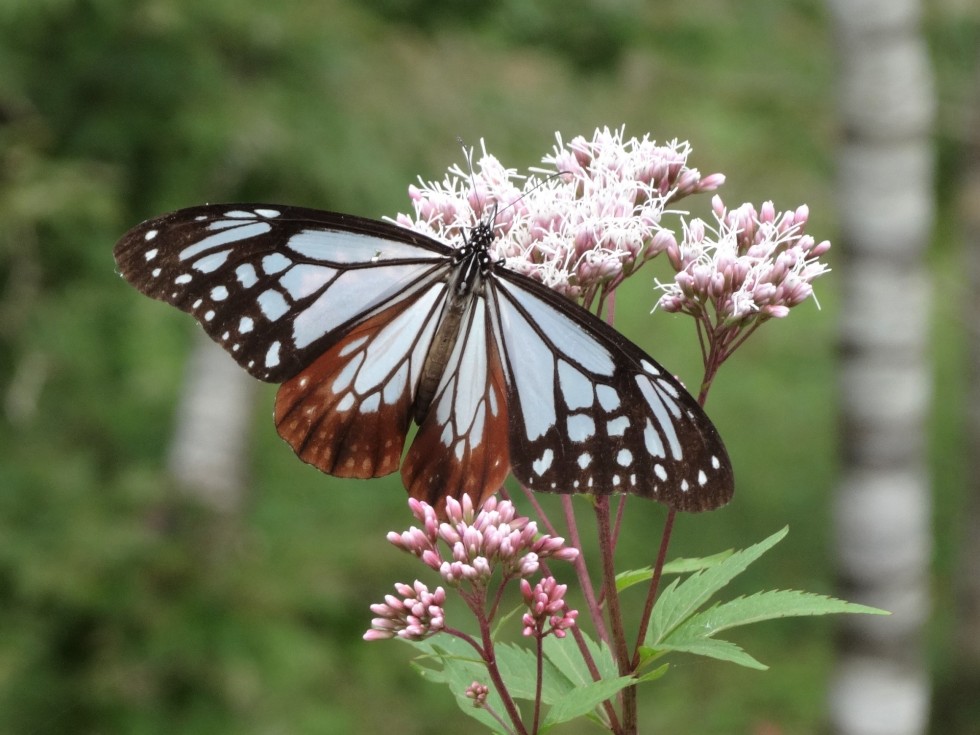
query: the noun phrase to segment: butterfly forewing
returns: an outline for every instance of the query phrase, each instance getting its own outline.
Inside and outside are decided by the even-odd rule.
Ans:
[[[526,486],[539,491],[608,493],[627,492],[656,499],[678,510],[695,511],[715,508],[729,501],[734,487],[730,463],[718,433],[687,390],[651,358],[600,320],[532,280],[507,271],[497,271],[492,298],[496,332],[507,372],[511,423],[510,450],[513,474]]]
[[[146,222],[127,233],[115,247],[116,262],[123,276],[145,294],[166,301],[195,316],[209,334],[256,378],[279,383],[309,365],[355,324],[402,301],[415,299],[432,283],[446,277],[452,248],[391,224],[303,208],[253,205],[219,205],[188,208]]]

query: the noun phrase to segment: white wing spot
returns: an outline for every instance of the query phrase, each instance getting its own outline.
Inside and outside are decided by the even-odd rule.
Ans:
[[[353,396],[351,393],[347,393],[341,401],[337,403],[336,410],[342,412],[348,411],[349,409],[353,407],[355,401]]]
[[[591,454],[587,452],[584,452],[578,457],[577,462],[578,466],[582,469],[586,469],[591,463],[592,459]]]
[[[237,267],[235,272],[237,278],[244,288],[249,288],[256,284],[258,279],[255,269],[251,264],[246,263]]]
[[[687,492],[689,489],[689,484],[687,480],[683,479],[681,483],[680,488],[682,492]]]
[[[213,288],[211,292],[211,298],[215,301],[223,301],[228,297],[229,293],[226,287],[222,285],[220,285]]]
[[[230,337],[230,333],[229,331],[225,331],[222,335],[222,337],[221,337],[223,341],[227,341]]]
[[[360,408],[361,412],[370,412],[372,413],[377,411],[380,405],[381,400],[381,396],[379,393],[375,392],[363,401]]]
[[[630,423],[628,418],[625,416],[621,416],[607,422],[607,432],[609,436],[623,436]]]
[[[711,463],[712,467],[716,470],[720,468],[720,461],[717,456],[712,455],[711,459]]]
[[[648,418],[646,424],[644,431],[644,439],[646,448],[649,454],[656,457],[665,457],[665,452],[664,447],[659,433]]]
[[[292,266],[292,261],[279,253],[273,253],[262,258],[262,269],[268,275],[273,275],[281,272]]]
[[[150,241],[156,238],[158,234],[158,229],[153,229],[146,232],[144,236],[145,241]],[[148,251],[147,256],[147,261],[155,257],[157,250]]]
[[[196,310],[197,309],[202,305],[203,301],[203,299],[199,298],[193,303],[192,308]]]
[[[231,251],[229,248],[225,250],[211,253],[199,259],[194,263],[193,268],[198,271],[204,273],[211,273],[215,271],[225,263]]]
[[[699,470],[697,479],[700,486],[704,486],[707,482],[707,476],[703,470]]]
[[[288,306],[282,294],[275,290],[270,289],[261,293],[257,300],[262,311],[268,320],[274,322],[286,314],[288,310]]]
[[[275,341],[270,345],[265,358],[265,366],[268,368],[272,368],[278,366],[280,361],[280,350],[281,344],[279,341]]]
[[[192,275],[184,273],[180,275],[175,278],[174,283],[178,285],[183,285],[192,282]]]
[[[278,210],[262,208],[257,208],[255,211],[257,215],[267,218],[273,218],[277,217],[281,214]]]
[[[615,486],[619,486],[621,482],[621,477],[617,474],[612,477],[612,485]]]
[[[145,252],[144,256],[147,261],[151,261],[156,257],[159,251],[156,247]],[[153,239],[148,237],[147,239]],[[153,231],[154,233],[157,231]]]
[[[534,461],[532,466],[534,471],[537,475],[541,475],[551,467],[554,458],[554,454],[552,448],[547,448],[539,459]]]
[[[615,411],[620,405],[620,399],[618,393],[613,387],[605,385],[598,385],[596,388],[596,394],[600,404],[605,411],[610,412]]]
[[[214,319],[215,315],[215,311],[213,310],[209,310],[205,313],[204,317],[205,321],[211,321]]]
[[[617,457],[617,463],[624,467],[628,467],[632,463],[633,457],[632,453],[629,449],[623,448],[618,452]]]
[[[641,365],[646,372],[652,375],[657,376],[661,375],[660,369],[659,371],[656,366],[644,359],[645,360],[641,360]]]
[[[654,471],[657,477],[662,481],[666,481],[668,477],[667,473],[663,465],[658,462],[654,467]]]
[[[241,317],[238,329],[239,333],[244,334],[248,333],[252,331],[254,327],[254,322],[252,318],[248,317]]]
[[[355,340],[344,345],[344,346],[338,353],[339,356],[345,356],[353,352],[367,341],[369,335],[365,335]]]
[[[595,423],[591,416],[584,414],[574,414],[567,417],[567,431],[570,439],[575,442],[583,442],[595,434]]]
[[[157,276],[158,278],[161,273],[161,268],[156,268],[152,270],[152,275],[155,279]]]

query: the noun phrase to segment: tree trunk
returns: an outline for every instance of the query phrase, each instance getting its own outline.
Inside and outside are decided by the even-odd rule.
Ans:
[[[835,507],[837,565],[841,597],[891,610],[892,617],[850,616],[842,623],[829,701],[832,732],[842,735],[920,735],[927,727],[930,685],[924,653],[924,630],[930,609],[931,503],[926,451],[926,424],[931,398],[931,373],[928,355],[930,284],[924,260],[934,220],[932,121],[934,112],[933,82],[926,46],[919,26],[921,9],[919,0],[830,0],[837,35],[841,129],[839,172],[842,262],[838,271],[842,289],[840,406],[842,437],[842,474]]]
[[[247,470],[249,459],[248,448],[255,383],[221,348],[210,340],[202,330],[197,330],[196,342],[188,362],[182,395],[179,404],[169,460],[170,472],[182,490],[205,506],[223,514],[237,514],[244,504]]]

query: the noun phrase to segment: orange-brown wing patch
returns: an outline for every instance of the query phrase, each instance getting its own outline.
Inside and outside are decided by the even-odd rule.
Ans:
[[[435,286],[413,302],[399,304],[362,322],[305,369],[281,386],[276,397],[275,418],[279,435],[289,443],[300,458],[328,474],[341,477],[369,478],[390,474],[398,468],[410,419],[420,369],[431,340],[441,286]]]
[[[475,301],[470,329],[463,329],[435,396],[405,459],[402,469],[403,481],[411,496],[442,509],[447,497],[461,498],[465,492],[479,505],[501,487],[509,472],[507,395],[502,367],[494,339],[488,338],[484,301]]]

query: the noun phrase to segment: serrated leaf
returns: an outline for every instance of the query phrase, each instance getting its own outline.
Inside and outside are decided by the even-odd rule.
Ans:
[[[428,681],[447,684],[455,698],[458,705],[463,712],[496,733],[500,733],[500,725],[489,713],[486,709],[474,707],[472,700],[465,696],[466,689],[474,680],[489,683],[487,673],[482,661],[475,657],[474,649],[461,639],[446,635],[442,635],[424,641],[408,643],[424,654],[412,662],[413,667]],[[504,704],[492,685],[488,693],[487,703],[497,712],[505,712]],[[420,662],[425,661],[441,666],[437,668]]]
[[[543,724],[548,727],[588,714],[604,701],[611,698],[622,689],[636,682],[632,677],[625,676],[606,679],[579,687],[570,692],[552,706],[549,710]]]
[[[678,558],[666,563],[661,574],[687,574],[716,566],[735,552],[730,549],[707,557],[693,558]],[[616,575],[616,582],[617,590],[621,591],[635,585],[643,583],[652,579],[653,573],[652,566],[633,570],[628,570]]]
[[[498,668],[512,698],[533,700],[536,693],[537,661],[533,651],[513,644],[496,644],[495,651]],[[542,700],[546,704],[558,701],[569,692],[575,689],[575,686],[559,667],[546,658],[543,663]]]
[[[849,613],[878,614],[890,614],[879,609],[848,602],[831,597],[795,590],[773,590],[737,598],[696,614],[679,626],[666,637],[664,642],[672,642],[676,640],[709,637],[721,631],[740,626],[777,618]]]
[[[654,681],[660,678],[666,674],[670,667],[670,663],[665,663],[660,666],[636,678],[638,683]],[[644,649],[641,646],[641,654]]]
[[[676,580],[663,591],[654,608],[645,643],[652,648],[659,648],[662,641],[710,598],[763,554],[784,538],[788,531],[785,527],[761,542],[741,551],[737,551],[713,567],[695,573],[682,581]]]
[[[738,664],[750,668],[761,670],[767,670],[767,666],[758,661],[738,646],[730,641],[707,638],[683,640],[663,644],[656,649],[652,649],[645,646],[641,648],[641,656],[645,659],[653,657],[665,651],[682,652],[705,656]]]
[[[575,640],[570,635],[560,640],[554,636],[549,636],[544,639],[544,650],[546,658],[569,679],[573,686],[584,686],[594,683],[593,678]],[[607,646],[589,637],[584,631],[580,631],[585,641],[591,656],[602,679],[614,678],[619,675],[617,664]]]

